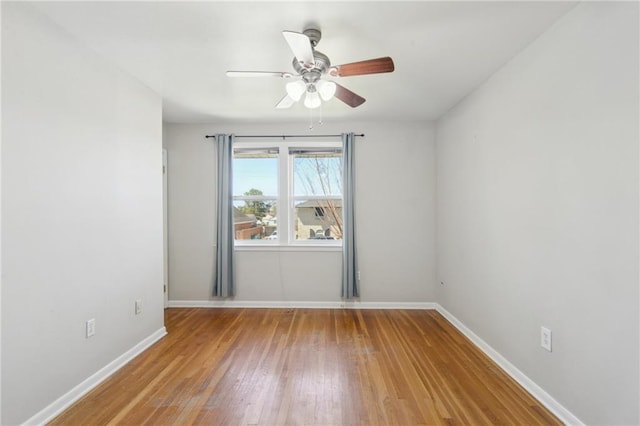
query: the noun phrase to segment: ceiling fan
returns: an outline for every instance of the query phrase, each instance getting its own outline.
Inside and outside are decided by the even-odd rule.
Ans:
[[[283,36],[294,54],[294,58],[292,63],[295,73],[285,72],[251,71],[227,71],[226,75],[230,77],[276,77],[295,80],[286,84],[287,93],[275,107],[279,109],[289,108],[305,95],[304,104],[307,108],[313,109],[320,107],[322,100],[327,101],[334,96],[351,107],[357,107],[365,102],[364,98],[337,83],[326,79],[327,76],[336,77],[343,77],[392,72],[394,68],[394,63],[390,57],[384,57],[339,65],[332,67],[328,57],[315,49],[321,38],[321,31],[315,28],[307,28],[301,33],[290,31],[283,31]]]

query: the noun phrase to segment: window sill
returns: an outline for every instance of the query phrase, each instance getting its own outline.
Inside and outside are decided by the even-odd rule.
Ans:
[[[342,245],[310,245],[306,244],[292,245],[274,245],[236,245],[234,250],[239,252],[243,251],[252,252],[272,252],[270,251],[279,252],[342,252]]]

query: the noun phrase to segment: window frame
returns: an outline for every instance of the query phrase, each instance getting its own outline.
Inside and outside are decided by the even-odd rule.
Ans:
[[[336,251],[342,249],[342,240],[293,240],[294,228],[293,222],[295,205],[294,188],[294,156],[290,152],[295,150],[334,149],[342,151],[343,147],[341,142],[298,140],[271,141],[267,140],[261,141],[252,140],[248,141],[236,140],[233,147],[235,161],[235,150],[263,150],[278,149],[278,192],[276,196],[257,196],[266,200],[275,200],[277,208],[277,228],[278,238],[274,240],[234,240],[235,250],[248,251],[274,250],[279,251]],[[306,199],[319,199],[336,198],[335,196],[307,196]],[[339,197],[343,201],[343,193]]]

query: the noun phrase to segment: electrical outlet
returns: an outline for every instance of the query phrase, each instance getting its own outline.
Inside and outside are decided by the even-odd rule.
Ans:
[[[541,347],[550,352],[552,351],[552,331],[544,327],[541,327]]]
[[[95,335],[96,329],[95,323],[95,319],[91,319],[86,321],[86,338],[88,338],[94,335]]]
[[[359,269],[357,272],[357,281],[360,281],[361,277]]]
[[[135,303],[135,314],[138,315],[142,313],[142,301],[140,300],[136,300]]]

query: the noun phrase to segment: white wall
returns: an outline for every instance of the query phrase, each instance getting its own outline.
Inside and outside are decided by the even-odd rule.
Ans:
[[[638,3],[586,2],[579,5],[437,123],[437,188],[438,278],[437,301],[584,422],[588,424],[639,424],[639,389],[638,200],[639,82]],[[553,353],[540,348],[540,326],[549,327],[553,333]]]
[[[2,329],[2,280],[2,243],[1,245],[2,237],[2,211],[1,207],[2,203],[2,159],[1,155],[2,147],[2,136],[0,130],[0,332]],[[1,387],[2,379],[2,340],[0,335],[0,423],[2,418],[2,385]],[[0,125],[1,127],[2,107],[2,102],[0,102]],[[2,21],[2,6],[0,3],[0,24]],[[0,78],[0,93],[2,93],[2,79]],[[2,48],[0,39],[0,59],[1,57]],[[0,76],[2,71],[0,65]]]
[[[434,134],[432,124],[383,122],[379,123],[326,123],[312,132],[323,134],[333,134],[350,131],[367,135],[356,140],[356,193],[359,255],[361,276],[361,302],[432,302],[435,277],[435,227],[434,214],[435,180]],[[204,125],[164,124],[164,145],[169,151],[169,284],[171,300],[210,301],[213,286],[215,226],[215,161],[214,140],[204,140],[204,135],[216,133],[257,134],[304,134],[308,123],[304,121],[287,125],[255,125],[224,123]],[[341,278],[341,252],[237,252],[237,301],[287,301],[340,302]]]
[[[2,2],[2,24],[2,416],[2,424],[22,423],[135,345],[163,327],[162,273],[161,98],[99,58],[26,4]],[[95,317],[97,332],[91,339],[85,339],[85,320]],[[134,316],[134,299],[143,299],[143,315]]]

